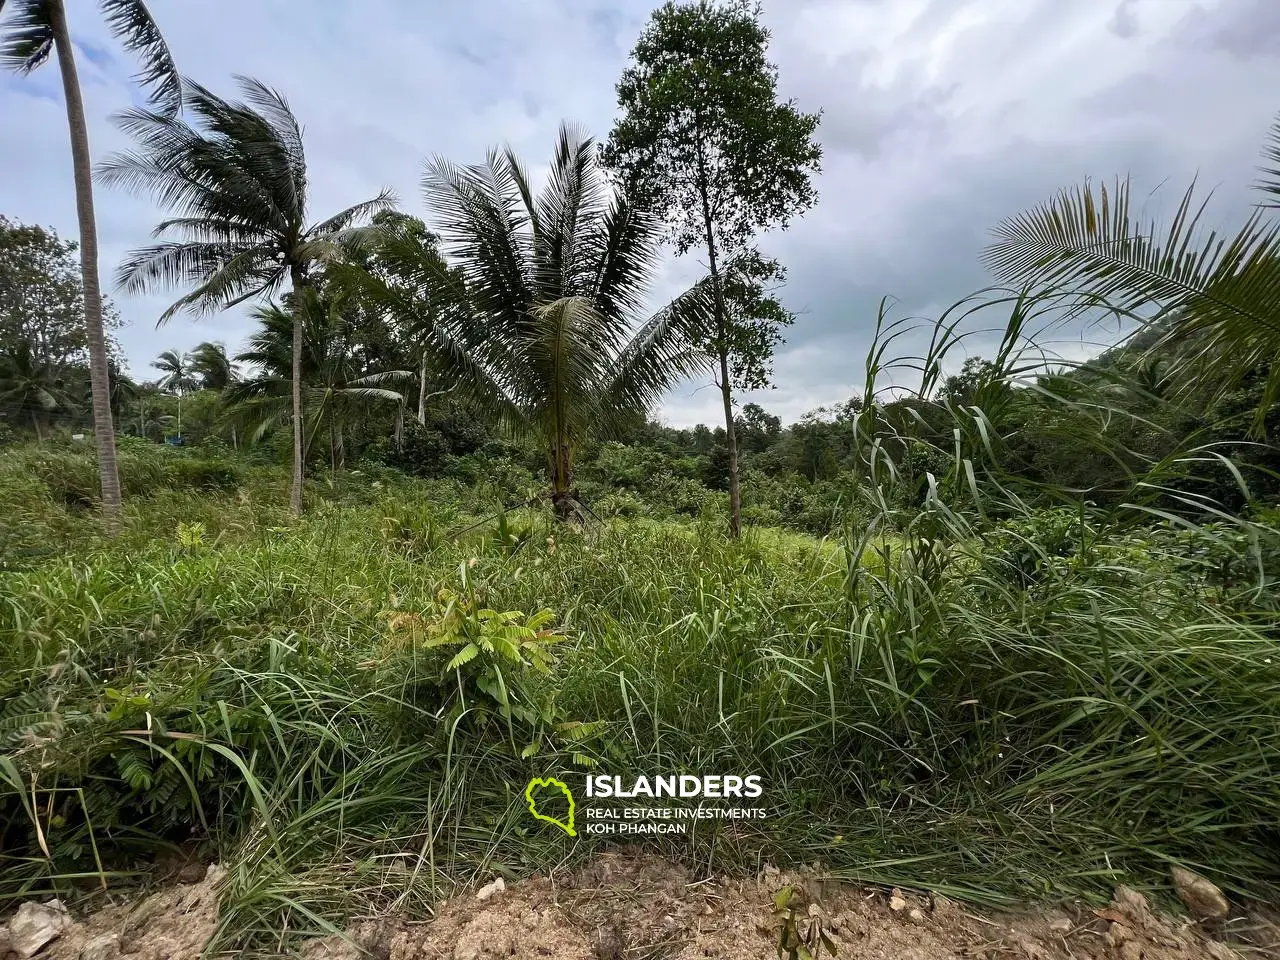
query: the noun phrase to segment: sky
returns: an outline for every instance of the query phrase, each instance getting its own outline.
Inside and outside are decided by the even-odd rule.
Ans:
[[[1208,221],[1230,229],[1248,215],[1261,147],[1280,103],[1280,0],[764,0],[781,95],[823,115],[818,133],[824,152],[818,204],[786,231],[762,235],[759,246],[789,269],[781,299],[798,316],[775,358],[775,388],[746,396],[789,421],[858,392],[881,298],[893,297],[895,316],[930,317],[989,282],[979,258],[995,224],[1084,179],[1131,175],[1147,213],[1159,218],[1193,181],[1215,191]],[[251,75],[283,91],[303,124],[314,213],[322,216],[392,187],[406,211],[426,217],[419,184],[424,159],[438,154],[463,164],[480,161],[489,147],[509,142],[535,173],[546,168],[560,122],[570,119],[603,139],[616,113],[614,86],[655,0],[362,0],[314,0],[302,7],[294,0],[150,1],[182,72],[221,93],[235,94],[233,74]],[[26,77],[0,74],[0,213],[75,237],[76,223],[65,116],[55,64]],[[130,79],[137,67],[108,34],[91,0],[67,0],[95,158],[130,145],[109,119],[140,96]],[[117,334],[134,376],[145,380],[159,351],[219,339],[234,352],[253,326],[243,310],[155,325],[173,296],[113,295],[127,325]],[[150,201],[99,188],[95,196],[105,288],[127,250],[146,243],[161,214]],[[670,393],[658,415],[675,427],[722,418],[717,392],[709,384],[689,383]],[[666,259],[652,291],[656,305],[702,272],[702,261]],[[1106,335],[1093,329],[1058,344],[1064,357],[1097,353]],[[980,354],[992,341],[977,334],[968,349]]]

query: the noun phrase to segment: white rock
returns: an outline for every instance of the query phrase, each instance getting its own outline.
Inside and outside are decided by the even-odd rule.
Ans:
[[[1230,906],[1220,888],[1202,876],[1175,865],[1172,869],[1172,878],[1177,894],[1197,920],[1220,919],[1229,914]]]
[[[893,888],[890,895],[889,905],[891,910],[895,912],[900,912],[907,907],[907,902],[902,893],[898,888]]]
[[[22,958],[30,957],[61,935],[72,921],[65,907],[57,899],[45,904],[29,901],[21,905],[9,925],[10,950],[17,953]]]
[[[1074,924],[1071,919],[1064,917],[1060,917],[1051,921],[1048,926],[1051,931],[1062,933],[1068,932],[1073,929]]]
[[[477,900],[484,901],[505,890],[505,883],[502,877],[495,878],[495,880],[481,888],[476,895]]]

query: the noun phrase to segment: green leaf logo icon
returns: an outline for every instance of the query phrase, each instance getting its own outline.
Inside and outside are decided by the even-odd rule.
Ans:
[[[571,837],[576,837],[574,825],[575,802],[572,794],[566,784],[555,778],[536,778],[530,781],[525,791],[525,797],[530,812],[535,819],[553,824],[563,830]],[[556,818],[545,815],[538,810],[538,801],[535,791],[550,791],[558,790],[568,802],[568,814],[567,823]]]

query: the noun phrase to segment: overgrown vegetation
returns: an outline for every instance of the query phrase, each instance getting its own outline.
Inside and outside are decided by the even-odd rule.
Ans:
[[[705,823],[659,844],[671,855],[727,870],[820,860],[834,875],[930,889],[983,902],[1105,894],[1116,882],[1160,886],[1171,864],[1188,866],[1245,898],[1280,893],[1280,531],[1274,226],[1261,211],[1231,247],[1190,255],[1185,207],[1162,254],[1126,214],[1082,191],[1004,227],[992,263],[1019,288],[980,291],[920,328],[881,309],[859,394],[788,425],[756,404],[732,408],[733,361],[752,362],[762,378],[785,311],[764,282],[782,273],[746,250],[753,230],[809,205],[809,184],[735,225],[685,224],[684,241],[734,255],[651,317],[645,297],[665,223],[653,195],[605,183],[592,140],[565,127],[541,192],[508,150],[472,168],[433,162],[426,184],[433,226],[374,200],[307,227],[300,128],[279,94],[247,81],[245,105],[186,84],[191,121],[134,109],[124,120],[143,150],[107,168],[201,216],[168,225],[198,237],[140,251],[124,267],[131,284],[193,286],[178,304],[213,306],[291,285],[256,314],[260,328],[242,353],[212,343],[160,355],[154,385],[111,376],[118,451],[120,523],[100,523],[105,476],[87,430],[90,350],[77,328],[73,249],[49,233],[0,220],[6,310],[0,322],[0,899],[71,895],[131,880],[171,854],[227,863],[222,944],[333,930],[347,914],[394,905],[414,913],[457,885],[591,854],[599,840],[545,829],[528,817],[522,789],[533,776],[576,781],[593,770],[760,775],[768,819]],[[729,417],[723,428],[670,429],[648,418],[664,388],[717,367]],[[1056,334],[1104,323],[1128,332],[1099,357],[1071,365],[1049,352]],[[824,935],[784,890],[777,901],[782,952],[816,951]],[[812,117],[789,106],[802,169],[816,164]],[[753,50],[767,41],[751,3],[726,7]],[[710,8],[667,5],[660,16],[699,26]],[[989,358],[960,358],[977,335],[996,343]],[[773,101],[772,72],[760,55],[761,96]],[[673,169],[689,165],[678,136],[667,148]],[[730,330],[767,332],[747,350]],[[668,107],[634,103],[646,125]]]

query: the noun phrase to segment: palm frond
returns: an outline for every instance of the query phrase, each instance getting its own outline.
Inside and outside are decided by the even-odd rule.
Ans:
[[[428,208],[435,214],[438,230],[452,259],[462,267],[467,276],[469,292],[481,310],[496,321],[516,328],[535,299],[528,253],[529,239],[523,234],[531,216],[520,200],[519,175],[503,158],[491,153],[486,166],[459,168],[441,157],[428,163],[422,184]]]
[[[389,188],[384,188],[376,197],[354,205],[317,224],[308,230],[307,235],[315,237],[324,237],[347,230],[354,223],[368,219],[374,215],[385,210],[393,210],[397,202],[394,192]]]
[[[47,60],[53,49],[54,43],[50,0],[18,0],[16,11],[11,13],[10,22],[5,25],[4,32],[0,39],[0,63],[6,68],[20,74],[27,74],[39,67]]]
[[[611,429],[623,423],[629,414],[650,409],[676,382],[711,368],[711,355],[695,346],[714,322],[714,299],[709,277],[681,294],[641,325],[612,366],[609,377],[602,386],[597,411],[603,426]]]
[[[988,265],[1001,280],[1038,287],[1071,289],[1111,308],[1157,315],[1170,320],[1168,341],[1192,342],[1198,346],[1197,380],[1226,391],[1258,364],[1271,363],[1269,396],[1280,390],[1280,364],[1270,362],[1280,356],[1280,225],[1258,209],[1235,234],[1221,234],[1202,226],[1206,202],[1197,200],[1194,185],[1184,194],[1166,231],[1131,215],[1131,189],[1128,181],[1118,181],[1112,190],[1094,190],[1091,184],[1061,192],[1054,200],[998,225],[995,243],[983,254]]]
[[[1258,205],[1272,209],[1280,209],[1280,116],[1276,117],[1270,129],[1267,142],[1263,150],[1264,166],[1261,171],[1262,177],[1255,186],[1269,197]]]
[[[560,128],[555,155],[547,183],[536,201],[536,222],[540,228],[534,239],[534,256],[539,274],[538,283],[543,296],[567,297],[586,292],[593,265],[589,258],[577,256],[581,222],[592,224],[599,220],[606,188],[605,180],[596,163],[594,141],[565,123]]]
[[[163,36],[142,0],[101,0],[102,14],[113,35],[122,42],[125,48],[139,57],[143,68],[136,80],[150,92],[150,100],[162,113],[175,114],[180,110],[182,103],[182,84],[180,76]]]

